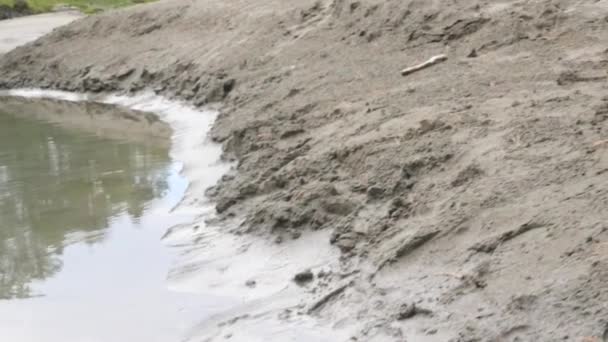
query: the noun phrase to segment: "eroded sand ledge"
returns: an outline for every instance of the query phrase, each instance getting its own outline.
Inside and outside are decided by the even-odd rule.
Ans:
[[[494,3],[463,1],[286,1],[220,0],[157,3],[90,17],[57,30],[45,38],[1,57],[0,88],[43,87],[82,92],[135,92],[147,89],[202,105],[220,101],[224,104],[213,130],[213,138],[224,145],[224,158],[238,162],[234,172],[207,193],[218,201],[219,221],[232,233],[253,235],[267,242],[276,240],[287,253],[311,235],[326,234],[338,257],[325,269],[316,266],[314,280],[305,287],[303,301],[290,309],[274,308],[277,326],[293,323],[298,314],[314,316],[360,341],[482,341],[607,339],[608,301],[608,145],[594,143],[608,138],[607,80],[608,6],[604,0],[591,4],[573,0],[509,1]],[[256,326],[255,304],[250,315],[240,310],[213,322],[217,339]],[[440,53],[448,54],[448,61],[404,78],[398,72]],[[318,250],[318,244],[308,243],[310,250]]]

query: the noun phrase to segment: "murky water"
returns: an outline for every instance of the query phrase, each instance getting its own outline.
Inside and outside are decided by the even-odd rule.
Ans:
[[[116,110],[109,106],[44,100],[25,100],[0,97],[0,340],[13,342],[178,341],[185,332],[209,310],[209,300],[197,296],[169,291],[166,279],[173,255],[160,241],[167,227],[193,219],[183,214],[171,213],[171,209],[182,197],[188,182],[179,175],[180,166],[169,158],[170,141],[167,127],[151,116]]]

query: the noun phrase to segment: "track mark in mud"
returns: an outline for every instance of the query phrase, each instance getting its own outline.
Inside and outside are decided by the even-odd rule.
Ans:
[[[608,98],[604,98],[602,103],[595,108],[595,113],[594,117],[591,122],[594,125],[598,125],[603,122],[608,120]]]
[[[491,19],[485,18],[474,18],[472,19],[460,19],[455,22],[444,29],[445,39],[449,41],[459,39],[476,32],[480,30]]]
[[[512,326],[514,327],[509,328],[500,334],[500,340],[507,339],[507,340],[511,340],[514,338],[518,339],[516,335],[520,333],[524,332],[530,329],[530,326],[525,324],[521,324],[523,325]]]
[[[508,311],[531,311],[536,304],[538,300],[538,296],[534,295],[518,295],[520,296],[513,297],[507,307]]]
[[[483,170],[477,165],[471,164],[459,172],[455,179],[450,183],[454,187],[458,187],[463,185],[469,183],[475,179],[484,175]]]
[[[487,253],[491,253],[495,251],[499,246],[515,238],[532,230],[545,227],[547,225],[543,223],[539,223],[532,221],[521,225],[518,229],[510,230],[498,236],[489,239],[485,241],[476,243],[472,247],[468,248],[476,252]]]
[[[426,243],[439,233],[439,231],[434,231],[424,234],[416,235],[404,242],[395,253],[395,258],[401,258],[409,254],[419,247]]]
[[[486,277],[491,271],[491,263],[487,260],[476,265],[470,270],[461,274],[452,274],[450,273],[442,274],[458,280],[459,284],[442,296],[440,301],[444,304],[448,304],[453,302],[458,298],[470,293],[481,290],[487,287]]]
[[[608,76],[585,76],[573,71],[565,71],[560,74],[557,80],[557,85],[563,86],[581,82],[597,82],[607,80]]]
[[[294,26],[286,28],[284,35],[289,36],[294,40],[304,37],[307,34],[323,25],[330,17],[330,4],[324,3],[321,1],[316,1],[312,6],[307,9],[300,11],[300,23]]]
[[[380,262],[378,266],[377,271],[379,271],[389,264],[412,253],[417,249],[425,244],[435,237],[440,231],[433,231],[429,232],[417,233],[407,237],[398,243],[397,247],[394,251],[391,256],[385,258]]]
[[[475,33],[482,29],[484,25],[488,23],[491,19],[481,17],[475,18],[459,19],[439,31],[428,30],[428,26],[423,25],[421,30],[413,30],[409,35],[408,42],[422,40],[426,43],[451,42],[451,41],[458,40]]]
[[[347,283],[342,285],[329,292],[313,303],[309,308],[307,312],[307,314],[311,314],[319,310],[334,298],[338,296],[343,293],[346,289],[347,287],[351,285],[351,281]]]

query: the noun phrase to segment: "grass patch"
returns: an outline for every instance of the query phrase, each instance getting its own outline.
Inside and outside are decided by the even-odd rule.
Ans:
[[[127,6],[139,3],[151,2],[155,0],[22,0],[21,3],[25,2],[30,10],[35,13],[50,12],[56,5],[66,5],[75,7],[86,13],[93,13],[109,9]],[[0,0],[0,6],[4,5],[12,8],[19,7],[18,3],[20,0]]]

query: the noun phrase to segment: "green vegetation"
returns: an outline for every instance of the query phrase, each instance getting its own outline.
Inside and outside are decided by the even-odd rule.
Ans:
[[[27,6],[31,12],[38,13],[47,12],[53,10],[54,7],[58,5],[63,5],[76,7],[85,13],[92,13],[118,7],[122,7],[132,5],[138,3],[150,2],[154,0],[0,0],[0,7],[4,5],[13,8],[19,7],[23,8],[23,5],[20,6],[19,2],[27,4]]]

